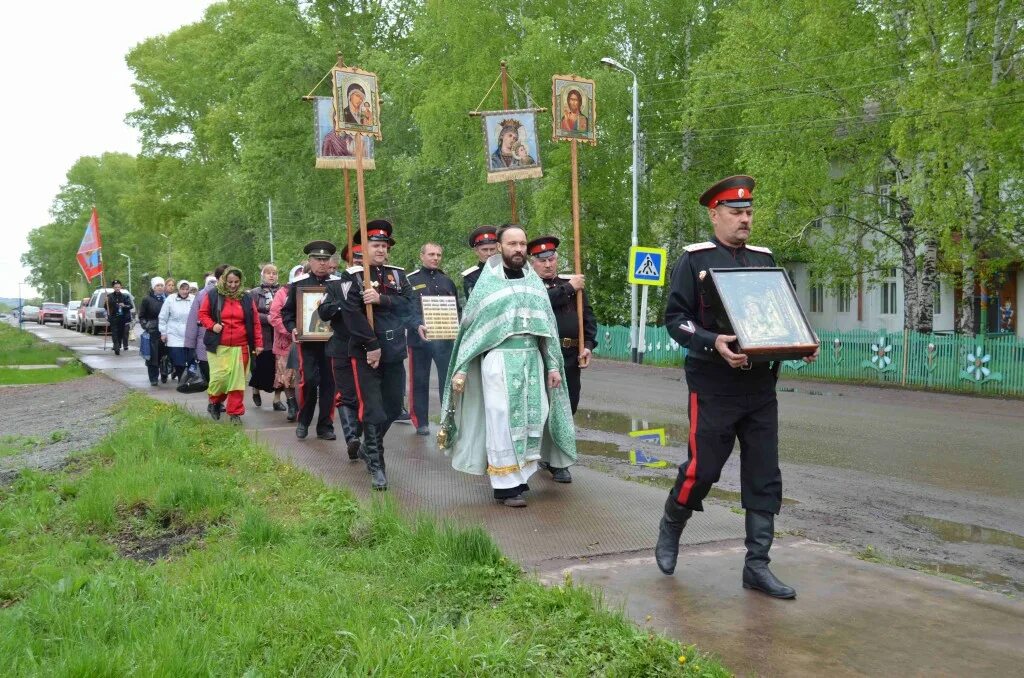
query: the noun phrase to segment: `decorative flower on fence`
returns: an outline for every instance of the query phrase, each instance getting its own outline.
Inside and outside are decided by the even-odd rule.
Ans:
[[[842,363],[842,351],[843,343],[837,336],[833,341],[833,355],[835,363]]]
[[[794,370],[798,370],[803,369],[808,364],[801,359],[795,359],[793,360],[787,360],[783,362],[783,366],[787,367]]]
[[[873,369],[880,373],[896,369],[890,354],[893,348],[884,332],[879,335],[877,342],[871,344],[871,352],[870,359],[862,362],[862,367]]]
[[[973,380],[975,383],[980,384],[990,381],[1002,381],[1002,374],[993,372],[990,367],[991,355],[985,352],[983,345],[979,343],[973,352],[969,352],[966,357],[966,369],[960,372],[959,377],[962,379]]]

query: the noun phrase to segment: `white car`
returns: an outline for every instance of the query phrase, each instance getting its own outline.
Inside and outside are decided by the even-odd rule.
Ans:
[[[79,300],[72,300],[68,304],[62,326],[68,329],[77,329],[79,317],[78,316],[78,310],[82,302]]]
[[[24,305],[21,310],[21,322],[38,322],[39,316],[39,307],[30,305]]]

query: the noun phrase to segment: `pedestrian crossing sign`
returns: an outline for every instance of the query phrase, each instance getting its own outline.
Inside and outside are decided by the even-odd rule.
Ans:
[[[662,248],[654,248],[634,246],[630,248],[628,279],[630,283],[657,286],[664,286],[667,251]]]

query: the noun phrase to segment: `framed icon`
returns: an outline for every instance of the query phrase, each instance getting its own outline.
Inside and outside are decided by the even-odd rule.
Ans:
[[[297,287],[295,287],[297,316],[296,322],[297,340],[303,342],[328,341],[332,335],[333,331],[329,323],[322,320],[317,312],[318,307],[323,301],[326,295],[326,288],[322,286]]]
[[[376,75],[358,68],[336,67],[332,69],[333,94],[335,111],[335,130],[341,132],[360,133],[381,139],[379,93]]]
[[[315,167],[329,169],[356,169],[355,152],[355,135],[350,132],[338,131],[335,121],[335,113],[334,100],[330,97],[314,97],[314,137]],[[374,138],[364,135],[364,149],[363,170],[375,170],[374,151]]]
[[[704,300],[715,312],[718,323],[724,331],[736,335],[740,352],[747,354],[754,361],[783,360],[796,359],[812,355],[820,344],[800,306],[786,271],[781,268],[727,268],[701,271],[701,284]]]
[[[595,82],[591,80],[572,75],[553,75],[552,80],[552,109],[553,141],[577,140],[596,145],[596,119]]]
[[[532,109],[496,111],[482,113],[488,184],[522,179],[542,177],[542,170],[539,153],[539,144],[536,128],[536,111]]]

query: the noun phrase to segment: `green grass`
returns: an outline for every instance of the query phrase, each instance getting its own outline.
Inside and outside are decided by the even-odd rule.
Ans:
[[[32,451],[39,448],[43,443],[40,439],[31,436],[15,435],[7,435],[5,436],[0,436],[0,457],[12,456],[21,454]]]
[[[58,383],[88,376],[90,372],[80,363],[75,361],[62,366],[51,368],[26,370],[0,367],[0,386],[7,385],[22,385]]]
[[[57,357],[70,357],[74,355],[71,351],[57,344],[43,341],[31,333],[0,322],[0,365],[48,365],[55,364]]]
[[[26,471],[0,494],[0,675],[120,676],[125,675],[503,675],[728,675],[722,667],[694,649],[637,628],[619,612],[606,610],[594,592],[570,583],[546,589],[504,558],[484,531],[459,529],[424,518],[406,518],[385,496],[366,506],[293,467],[281,464],[239,430],[194,418],[180,410],[133,394],[121,405],[121,428],[58,475]],[[151,563],[121,555],[158,543],[173,543],[169,554]]]

